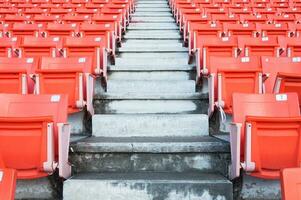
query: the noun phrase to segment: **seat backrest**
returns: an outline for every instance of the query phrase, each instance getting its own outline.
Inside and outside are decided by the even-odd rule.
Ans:
[[[49,23],[48,23],[45,29],[47,36],[57,36],[55,37],[62,36],[75,36],[75,33],[78,32],[78,25],[76,23],[68,24]]]
[[[0,109],[0,144],[0,151],[4,165],[9,168],[16,169],[18,174],[18,178],[36,178],[46,176],[54,171],[53,161],[58,159],[58,123],[67,123],[67,103],[68,99],[67,95],[26,95],[4,94],[0,94],[0,99],[3,105]]]
[[[14,23],[11,30],[13,36],[39,36],[39,33],[42,28],[43,27],[38,24],[30,24],[18,23]]]
[[[69,113],[77,112],[82,109],[84,105],[79,105],[78,102],[83,104],[83,101],[86,100],[85,95],[85,79],[84,73],[90,73],[92,69],[92,59],[84,57],[55,58],[43,57],[40,61],[39,67],[36,69],[36,73],[39,75],[38,79],[39,87],[37,90],[38,94],[68,94],[68,108]]]
[[[279,36],[281,35],[286,36],[288,35],[288,27],[287,23],[268,24],[266,24],[256,23],[256,30],[263,36],[270,36],[274,35]]]
[[[286,168],[281,171],[281,188],[282,200],[299,200],[300,198],[301,190],[300,186],[301,182],[301,168]]]
[[[247,116],[266,117],[293,117],[300,116],[300,111],[299,106],[298,97],[296,93],[281,94],[250,94],[234,93],[232,99],[233,103],[232,104],[233,117],[232,119],[234,123],[238,123],[242,125],[240,132],[240,151],[241,160],[244,160],[245,138],[245,124]]]
[[[278,39],[276,36],[262,37],[255,38],[255,37],[240,36],[239,38],[238,36],[238,44],[239,48],[243,50],[242,55],[243,56],[279,56],[279,48]]]
[[[0,167],[0,195],[2,200],[14,200],[15,194],[16,184],[17,174],[15,170],[13,169],[9,169]]]
[[[279,36],[278,39],[279,43],[281,47],[282,48],[286,50],[286,55],[289,57],[294,57],[301,56],[301,38],[299,37],[287,37]]]
[[[20,45],[21,51],[21,56],[19,57],[39,57],[43,56],[54,57],[58,56],[57,53],[58,55],[57,49],[60,48],[62,42],[60,38],[58,37],[49,37],[45,38],[41,37],[37,37],[25,36],[22,40]]]
[[[245,35],[249,36],[253,36],[255,31],[256,31],[256,28],[254,23],[237,24],[229,23],[223,23],[223,28],[224,32],[226,32],[228,36],[233,36],[231,35],[238,36]]]
[[[37,65],[37,61],[32,58],[14,58],[0,57],[0,92],[2,93],[23,94],[32,93],[33,89],[34,83],[30,77],[30,74],[32,74],[34,70]]]
[[[301,73],[301,58],[299,57],[271,57],[263,56],[261,60],[262,64],[263,71],[266,75],[267,73],[268,78],[265,82],[265,90],[267,93],[271,93],[276,89],[275,86],[277,76],[281,74],[289,75],[293,77],[294,76],[299,79],[300,79]],[[292,92],[294,91],[289,91]]]

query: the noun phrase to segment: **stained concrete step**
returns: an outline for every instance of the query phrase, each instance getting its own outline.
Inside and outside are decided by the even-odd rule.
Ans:
[[[173,17],[172,13],[168,12],[150,12],[152,13],[144,12],[136,12],[130,16],[137,17],[167,17],[165,16]]]
[[[94,101],[95,111],[98,114],[133,114],[137,113],[144,114],[162,114],[160,113],[167,114],[165,113],[172,114],[194,114],[192,113],[200,114],[198,113],[206,114],[208,110],[207,100],[104,100],[102,101]]]
[[[203,114],[95,114],[92,119],[92,135],[99,137],[154,137],[158,136],[162,137],[191,136],[201,136],[208,135],[208,116]]]
[[[146,4],[140,3],[136,5],[136,9],[139,8],[166,8],[170,9],[169,5],[167,4],[162,3],[158,4]]]
[[[110,66],[110,70],[118,69],[122,70],[123,69],[139,69],[166,70],[179,69],[177,70],[186,69],[190,69],[196,68],[192,65],[187,65],[188,59],[188,53],[184,52],[172,53],[165,52],[164,54],[160,53],[122,53],[118,55],[115,62],[115,66]]]
[[[173,172],[188,172],[197,171],[201,173],[210,173],[217,172],[226,175],[230,161],[229,144],[209,136],[201,137],[139,137],[119,138],[93,137],[87,138],[71,144],[72,152],[70,155],[70,160],[73,165],[73,173],[78,173],[87,172],[92,173],[115,172],[139,172],[143,171],[162,172],[168,171]]]
[[[181,39],[181,35],[179,34],[177,30],[150,30],[144,31],[146,30],[129,30],[125,36],[123,37],[126,39],[152,39],[150,40],[157,39],[166,39],[171,40],[169,39],[174,39],[178,40]]]
[[[172,23],[132,23],[126,28],[129,30],[178,30],[179,28],[176,24]]]
[[[156,16],[173,16],[171,12],[170,8],[143,8],[139,7],[141,8],[137,8],[134,14],[130,15],[133,16],[149,16],[147,15]],[[154,12],[155,11],[157,12]]]
[[[172,17],[167,17],[169,16],[163,17],[145,17],[137,16],[133,16],[131,20],[132,23],[142,22],[146,23],[148,22],[152,23],[156,22],[159,23],[164,22],[175,23],[175,19]]]
[[[17,182],[15,194],[15,199],[17,200],[32,199],[40,199],[47,200],[60,199],[61,194],[60,194],[59,190],[63,190],[62,189],[59,183],[57,182],[58,178],[54,178],[54,175],[51,175],[51,176],[43,178],[34,179],[26,180],[17,180]]]
[[[168,80],[174,81],[175,80],[179,80],[183,81],[186,80],[190,80],[195,77],[189,73],[191,72],[183,71],[135,71],[112,71],[114,72],[109,72],[109,81],[116,80],[126,80],[130,81],[134,80],[147,81],[157,80],[161,81]]]
[[[143,81],[138,80],[134,81],[118,80],[119,81],[112,80],[107,82],[107,92],[118,93],[116,92],[125,93],[178,93],[188,93],[195,92],[195,82],[194,80],[174,81],[159,80],[159,81],[154,80],[150,81]]]
[[[167,173],[102,173],[80,174],[64,182],[64,200],[100,199],[105,200],[155,200],[198,199],[206,200],[213,199],[219,199],[232,200],[232,183],[220,175],[212,174],[188,173]]]

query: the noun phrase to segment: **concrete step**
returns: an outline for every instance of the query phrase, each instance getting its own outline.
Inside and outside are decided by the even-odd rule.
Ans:
[[[153,4],[167,4],[168,6],[168,2],[166,1],[159,1],[153,0],[155,1],[138,1],[137,4],[138,5]]]
[[[178,30],[179,28],[176,24],[172,23],[132,23],[126,28],[129,30]]]
[[[230,162],[229,143],[221,141],[209,136],[201,137],[140,137],[118,138],[96,137],[91,137],[71,144],[72,152],[70,155],[70,160],[73,165],[73,172],[77,174],[85,172],[93,173],[114,172],[141,172],[145,171],[160,172],[170,171],[171,172],[186,172],[197,171],[201,173],[218,173],[226,175],[228,170],[228,166]]]
[[[165,52],[164,54],[160,53],[122,53],[118,55],[115,62],[115,66],[110,66],[110,70],[119,69],[140,69],[138,70],[144,69],[151,70],[149,69],[156,70],[174,70],[179,70],[183,69],[183,70],[196,68],[192,65],[187,65],[188,59],[188,53],[184,52],[172,53]]]
[[[164,17],[168,16],[169,17],[173,17],[172,13],[168,12],[135,12],[135,13],[131,15],[134,17]]]
[[[198,113],[206,114],[208,110],[207,100],[105,100],[99,101],[94,102],[95,110],[97,114],[133,114],[137,113],[144,114],[167,114],[165,113],[172,114],[200,114]]]
[[[137,71],[112,71],[114,72],[109,72],[109,81],[116,80],[124,80],[133,81],[137,80],[142,81],[149,81],[160,80],[158,81],[171,80],[171,81],[178,80],[182,81],[185,80],[190,80],[195,77],[188,72],[186,71]]]
[[[40,199],[47,200],[60,199],[61,194],[60,194],[59,190],[62,190],[61,185],[56,181],[54,181],[59,179],[55,178],[54,179],[54,175],[51,175],[51,176],[43,178],[24,180],[17,180],[16,190],[15,195],[15,199],[17,200],[32,199]]]
[[[137,8],[135,13],[130,16],[162,16],[160,17],[165,16],[173,16],[171,12],[170,8],[147,8],[139,7],[141,8]],[[157,12],[154,12],[155,11]]]
[[[181,39],[181,35],[179,34],[177,30],[150,30],[144,31],[146,30],[129,30],[125,36],[123,37],[126,39],[152,39],[150,40],[157,39],[166,39],[171,40],[169,39],[174,39],[178,40]]]
[[[155,52],[153,53],[160,52],[187,52],[188,49],[183,47],[166,46],[160,45],[162,46],[157,46],[153,45],[155,46],[143,47],[145,46],[129,47],[120,47],[118,51],[122,53],[126,53],[131,52],[135,53],[146,52]]]
[[[146,4],[140,3],[136,5],[136,9],[139,8],[167,8],[171,9],[170,8],[168,4],[161,3],[157,4]]]
[[[242,186],[241,191],[239,195],[239,199],[244,200],[281,200],[281,190],[280,181],[278,180],[272,180],[262,179],[250,176],[244,174],[242,178]]]
[[[232,183],[220,175],[214,174],[186,173],[170,173],[166,172],[164,173],[105,173],[79,174],[64,182],[64,200],[100,199],[105,200],[154,200],[199,199],[205,200],[214,199],[232,199]]]
[[[159,81],[142,81],[138,80],[134,81],[118,80],[119,81],[112,80],[107,83],[107,92],[118,93],[118,92],[123,93],[130,93],[128,94],[135,93],[188,93],[195,92],[195,82],[194,80],[174,81],[165,81],[167,80]]]
[[[93,136],[102,137],[154,137],[158,136],[162,137],[167,136],[174,137],[195,136],[201,136],[208,135],[208,116],[203,114],[98,114],[93,116],[92,121],[92,132]]]
[[[125,52],[123,53],[130,52],[188,52],[188,49],[184,47],[183,46],[179,41],[173,40],[150,40],[152,39],[146,40],[141,39],[139,40],[129,39],[121,46],[123,47],[119,48],[119,52]]]
[[[147,23],[148,22],[153,23],[155,22],[159,23],[164,22],[175,23],[175,19],[172,17],[145,17],[137,16],[133,16],[131,20],[132,23],[143,22]]]

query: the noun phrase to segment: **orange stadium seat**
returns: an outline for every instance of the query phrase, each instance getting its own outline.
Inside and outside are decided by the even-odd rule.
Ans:
[[[300,186],[301,182],[301,169],[300,167],[298,168],[287,168],[282,170],[281,173],[281,188],[282,200],[300,200],[301,198],[300,196],[301,190]]]
[[[224,37],[208,36],[204,37],[206,36],[199,35],[196,39],[196,46],[197,50],[196,63],[198,77],[202,74],[206,75],[210,73],[210,69],[207,63],[210,56],[232,57],[237,57],[238,55],[238,48],[237,37],[233,36],[234,37]]]
[[[23,94],[32,93],[33,91],[34,83],[30,76],[33,72],[35,67],[36,67],[37,63],[33,58],[14,58],[0,57],[0,93],[10,93]]]
[[[67,110],[68,102],[67,95],[29,95],[7,94],[0,94],[2,106],[0,108],[0,151],[3,165],[7,168],[16,169],[18,179],[29,179],[43,177],[53,173],[58,167],[60,176],[66,178],[70,176],[71,169],[68,160],[69,143],[70,133],[70,128],[67,122]]]
[[[78,31],[78,25],[75,23],[67,24],[49,23],[48,23],[45,29],[45,33],[44,31],[46,37],[53,36],[51,37],[68,36],[76,36],[76,34]]]
[[[88,110],[92,114],[94,113],[93,108],[92,101],[94,93],[94,77],[90,74],[92,67],[92,62],[91,58],[81,57],[64,58],[60,58],[42,57],[40,61],[39,65],[35,71],[36,75],[35,80],[36,84],[35,91],[36,94],[68,94],[68,99],[69,113],[77,112],[81,110],[86,106]]]
[[[263,71],[266,75],[267,79],[265,82],[265,91],[268,93],[277,93],[294,92],[298,93],[299,99],[301,104],[301,57],[278,57],[280,58],[272,57],[262,57],[262,63]]]
[[[240,167],[249,174],[256,177],[268,179],[279,179],[281,170],[285,168],[300,167],[300,154],[301,148],[300,144],[301,130],[301,120],[298,97],[296,93],[278,94],[247,94],[235,93],[233,96],[233,122],[230,135],[232,163],[231,178],[239,176]]]
[[[260,37],[256,38],[249,36],[250,37],[245,36],[241,36],[239,37],[238,38],[238,46],[242,51],[241,55],[244,56],[274,56],[279,57],[280,55],[280,45],[278,44],[278,40],[277,36],[272,36]]]
[[[14,200],[15,195],[16,181],[17,177],[16,170],[12,169],[8,169],[1,166],[0,169],[0,195],[2,200]]]
[[[20,48],[19,53],[19,57],[40,57],[44,56],[49,57],[55,57],[59,56],[59,52],[58,50],[61,46],[62,40],[58,37],[46,37],[48,38],[39,37],[25,36],[27,37],[23,37],[19,47]]]
[[[92,57],[93,61],[93,69],[90,69],[90,73],[99,75],[101,74],[105,77],[107,77],[107,49],[106,51],[107,45],[107,41],[106,37],[101,37],[85,36],[87,37],[80,38],[70,37],[66,37],[63,44],[64,50],[64,57]]]
[[[210,73],[208,78],[209,102],[209,114],[212,114],[215,106],[223,110],[227,113],[232,114],[232,97],[233,93],[256,93],[254,94],[262,93],[262,70],[260,61],[262,61],[257,57],[238,57],[240,58],[229,57],[211,56],[208,60],[208,66],[210,66]]]

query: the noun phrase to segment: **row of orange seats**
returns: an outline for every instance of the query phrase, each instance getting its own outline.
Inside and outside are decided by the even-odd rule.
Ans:
[[[134,0],[92,0],[99,5],[103,4],[112,8],[102,7],[98,10],[100,14],[93,15],[95,22],[83,23],[79,21],[62,21],[64,15],[58,16],[44,13],[31,16],[22,21],[24,9],[18,9],[18,13],[5,13],[5,23],[1,24],[0,51],[0,99],[2,104],[0,110],[0,197],[4,200],[13,200],[16,186],[16,179],[33,179],[48,176],[58,170],[59,176],[66,179],[71,175],[71,167],[68,161],[69,146],[71,127],[68,123],[68,115],[86,109],[92,116],[94,112],[92,103],[94,92],[95,75],[106,77],[107,54],[114,57],[115,53],[115,42],[120,41],[127,24],[128,17],[122,14],[116,6],[131,8],[126,12],[133,12]],[[59,12],[63,4],[78,3],[78,7],[83,6],[83,9],[74,8],[66,14],[66,18],[74,15],[74,11],[78,12],[75,17],[81,18],[79,13],[90,12],[84,9],[86,5],[93,1],[74,0],[70,1],[47,0],[13,1],[2,1],[0,7],[15,4],[11,7],[33,3],[33,8],[48,4]],[[1,9],[9,12],[14,9]],[[11,20],[6,21],[10,15]],[[38,21],[30,21],[34,18]]]

